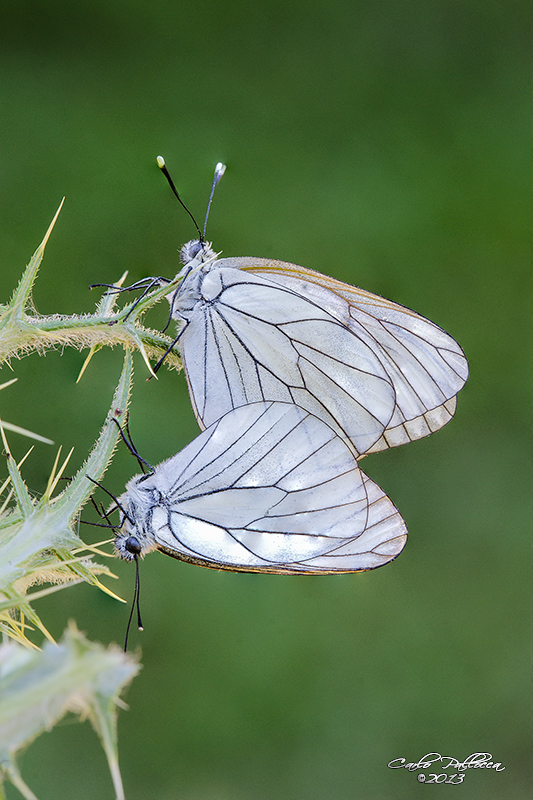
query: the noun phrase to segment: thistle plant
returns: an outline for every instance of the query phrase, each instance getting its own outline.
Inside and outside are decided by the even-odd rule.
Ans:
[[[60,206],[43,240],[30,261],[9,303],[0,306],[0,365],[35,351],[42,353],[53,347],[91,348],[87,361],[100,347],[121,345],[126,349],[123,369],[100,435],[82,467],[59,493],[58,487],[71,454],[61,461],[60,448],[43,495],[36,499],[28,489],[23,478],[23,463],[28,454],[17,464],[10,451],[5,430],[50,442],[44,437],[0,420],[0,430],[7,459],[7,476],[0,488],[0,628],[4,641],[0,648],[0,800],[4,797],[3,778],[8,778],[28,800],[36,798],[17,771],[14,754],[69,711],[88,714],[101,740],[108,759],[117,798],[124,798],[116,748],[115,711],[121,689],[131,680],[139,668],[135,660],[114,648],[108,650],[87,641],[72,623],[57,645],[33,604],[45,595],[84,581],[120,600],[99,578],[114,577],[107,566],[94,559],[109,557],[101,545],[84,544],[77,531],[80,512],[96,487],[90,479],[100,481],[112,457],[118,438],[118,425],[126,416],[132,381],[132,350],[139,349],[151,372],[149,359],[162,357],[172,341],[161,333],[145,328],[140,321],[147,309],[175,288],[176,282],[160,285],[117,310],[118,289],[126,276],[105,291],[93,314],[40,316],[33,307],[31,293],[47,242],[60,211]],[[28,635],[29,631],[40,631],[47,641],[42,651]],[[171,350],[167,357],[168,366],[180,369],[177,353]]]
[[[75,582],[86,581],[113,595],[99,580],[98,575],[111,574],[107,567],[94,563],[92,553],[106,556],[97,546],[85,545],[76,530],[80,510],[92,494],[94,485],[87,476],[100,481],[111,458],[117,442],[117,426],[112,420],[120,421],[126,413],[132,377],[131,354],[127,351],[123,371],[102,431],[90,455],[78,472],[58,495],[54,494],[68,461],[68,456],[58,468],[59,457],[55,462],[44,493],[38,500],[32,497],[23,480],[20,468],[11,455],[5,434],[2,430],[9,476],[4,483],[5,498],[0,519],[0,631],[24,645],[33,646],[26,634],[27,623],[37,628],[52,642],[51,636],[33,607],[36,599]],[[44,583],[52,584],[36,592],[28,593],[28,589],[34,585]]]
[[[37,800],[36,796],[27,785],[20,774],[15,759],[16,751],[32,742],[37,735],[53,727],[68,711],[89,718],[101,741],[108,760],[117,800],[123,800],[124,794],[118,763],[116,728],[116,707],[121,704],[119,696],[121,691],[138,672],[139,666],[135,658],[122,652],[117,646],[104,647],[88,641],[71,622],[59,644],[46,643],[42,650],[30,650],[8,641],[0,646],[0,798],[4,800],[5,796],[1,783],[1,776],[6,776],[27,800]]]

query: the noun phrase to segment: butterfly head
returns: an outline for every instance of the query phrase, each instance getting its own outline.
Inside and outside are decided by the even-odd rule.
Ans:
[[[211,243],[203,241],[199,239],[193,239],[184,244],[180,251],[180,259],[183,265],[189,270],[216,259],[217,255],[212,248]]]
[[[150,503],[150,494],[141,490],[139,484],[144,476],[137,476],[130,481],[127,487],[127,491],[118,499],[118,506],[122,513],[121,525],[115,537],[114,544],[116,555],[123,560],[132,561],[139,557],[143,558],[149,552],[156,548],[148,520],[153,507]]]

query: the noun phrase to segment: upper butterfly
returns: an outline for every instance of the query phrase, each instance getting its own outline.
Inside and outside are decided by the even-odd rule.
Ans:
[[[331,425],[342,438],[349,441],[357,457],[422,438],[444,426],[455,413],[456,395],[468,378],[468,365],[462,349],[444,330],[407,308],[314,271],[283,261],[251,257],[219,258],[203,237],[189,241],[181,248],[182,280],[177,290],[169,295],[172,316],[177,322],[179,344],[193,406],[199,424],[204,429],[233,408],[256,401],[272,400],[293,402]],[[217,165],[221,177],[224,165]]]

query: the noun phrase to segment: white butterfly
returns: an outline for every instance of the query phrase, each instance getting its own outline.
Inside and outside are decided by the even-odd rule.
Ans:
[[[182,282],[169,297],[172,313],[179,325],[179,343],[193,407],[200,427],[206,427],[232,408],[260,400],[292,401],[329,424],[351,444],[357,457],[425,437],[445,425],[455,413],[456,395],[468,378],[468,364],[461,348],[445,331],[411,310],[373,294],[296,265],[274,260],[251,257],[219,259],[209,244],[198,238],[185,244],[181,250]]]
[[[262,402],[237,407],[212,424],[182,451],[156,467],[153,473],[132,478],[117,503],[123,512],[122,527],[114,542],[119,557],[130,560],[156,549],[181,560],[207,567],[237,571],[294,574],[302,573],[319,574],[351,572],[376,568],[394,559],[406,544],[407,532],[403,519],[383,491],[360,470],[351,450],[327,424],[292,403]]]

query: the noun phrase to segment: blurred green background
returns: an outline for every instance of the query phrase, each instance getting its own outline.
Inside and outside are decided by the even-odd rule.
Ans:
[[[364,467],[397,504],[409,527],[409,543],[397,562],[371,573],[334,577],[290,577],[216,573],[153,554],[142,565],[144,634],[132,633],[132,646],[142,645],[144,670],[131,686],[119,722],[120,758],[128,800],[324,800],[401,800],[414,797],[525,798],[528,794],[526,766],[528,690],[526,648],[527,498],[525,324],[529,265],[525,231],[527,3],[465,0],[328,0],[250,3],[230,0],[77,0],[4,0],[1,7],[0,302],[6,301],[64,194],[67,200],[48,247],[33,299],[41,314],[91,312],[97,299],[89,283],[116,280],[126,268],[132,281],[148,275],[175,275],[178,247],[195,233],[154,163],[163,154],[189,206],[202,219],[215,161],[228,163],[210,216],[209,237],[223,254],[274,257],[314,268],[411,306],[455,335],[469,358],[472,372],[452,424],[428,439],[365,459]],[[86,354],[68,350],[12,362],[18,383],[0,394],[1,417],[76,448],[70,470],[81,464],[105,417],[123,360],[120,350],[99,352],[79,386],[74,382]],[[90,725],[67,721],[38,739],[19,759],[22,773],[39,798],[98,800],[114,796],[104,758]],[[138,357],[130,423],[137,448],[152,464],[174,454],[197,433],[183,376],[162,369],[159,381],[145,382],[146,368]],[[129,609],[86,585],[40,600],[39,611],[56,637],[72,617],[92,639],[122,642]],[[420,788],[414,773],[386,768],[392,758],[417,759],[432,751],[462,759],[474,752],[489,752],[506,770],[469,770],[461,787]],[[43,491],[56,449],[38,444],[24,470],[33,490]],[[121,448],[105,481],[118,494],[137,466]],[[130,565],[115,562],[114,590],[131,599],[135,572]],[[154,327],[163,327],[164,305],[147,318]],[[28,442],[9,436],[15,455],[24,453]],[[84,529],[88,540],[97,541],[96,529]]]

